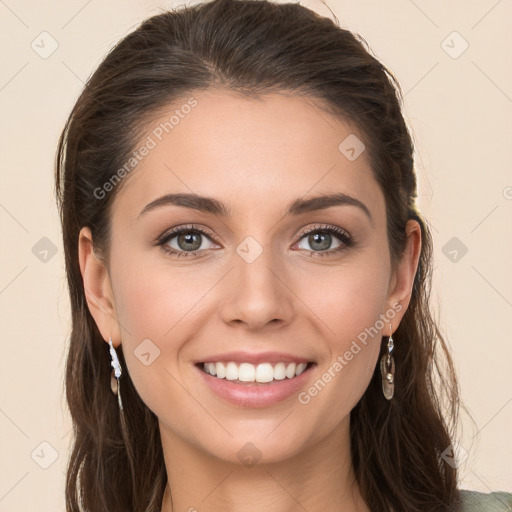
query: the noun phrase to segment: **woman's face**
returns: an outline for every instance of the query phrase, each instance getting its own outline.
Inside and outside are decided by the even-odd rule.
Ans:
[[[386,230],[385,202],[355,129],[319,110],[311,98],[273,94],[254,101],[221,91],[192,94],[152,123],[137,147],[136,164],[113,203],[110,266],[102,284],[85,283],[90,290],[103,290],[96,298],[103,307],[92,312],[106,341],[111,335],[116,347],[122,344],[128,371],[141,398],[158,417],[163,434],[223,460],[238,462],[248,453],[269,462],[292,456],[348,426],[349,414],[367,388],[377,362],[382,336],[389,336],[391,323],[395,331],[407,306],[418,252],[392,273]],[[200,362],[221,362],[230,379],[205,374]],[[300,361],[311,363],[300,377],[282,377]],[[310,200],[338,194],[339,201]],[[181,194],[179,201],[161,199],[171,194]],[[254,370],[260,380],[275,379],[270,382],[254,383]],[[184,228],[182,235],[169,233],[176,228]],[[81,237],[82,265],[85,252]]]

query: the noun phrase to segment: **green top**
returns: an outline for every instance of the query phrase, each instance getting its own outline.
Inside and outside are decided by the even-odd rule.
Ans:
[[[488,493],[483,493],[475,491],[461,489],[460,491],[462,502],[461,512],[512,512],[512,493],[503,491],[499,491]]]

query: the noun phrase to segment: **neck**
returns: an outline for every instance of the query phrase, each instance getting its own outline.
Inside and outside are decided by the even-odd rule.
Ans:
[[[262,464],[258,463],[250,467],[218,459],[177,437],[160,425],[161,436],[168,478],[168,482],[162,505],[162,512],[196,511],[253,512],[268,510],[275,512],[292,512],[305,509],[309,512],[331,511],[356,512],[371,512],[360,495],[351,463],[349,437],[349,416],[346,421],[342,423],[337,430],[319,443],[310,446],[293,457],[276,463]]]

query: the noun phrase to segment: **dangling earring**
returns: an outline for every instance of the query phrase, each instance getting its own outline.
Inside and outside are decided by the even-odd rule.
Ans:
[[[111,389],[114,394],[117,395],[120,410],[123,410],[120,389],[120,384],[119,379],[122,373],[121,366],[116,352],[113,346],[112,340],[109,336],[110,353],[111,357],[111,367],[113,368],[111,374]]]
[[[394,392],[394,383],[395,365],[393,357],[391,354],[394,348],[394,344],[391,332],[389,339],[387,344],[388,352],[381,357],[380,366],[382,377],[382,387],[384,396],[387,400],[391,400],[393,396]],[[390,330],[392,332],[392,327],[390,323]]]

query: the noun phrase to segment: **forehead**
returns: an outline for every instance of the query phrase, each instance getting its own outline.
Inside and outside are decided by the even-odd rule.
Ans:
[[[135,219],[147,203],[167,193],[183,192],[213,197],[229,204],[232,215],[245,216],[255,212],[283,212],[289,203],[298,198],[334,192],[345,193],[364,201],[372,209],[384,208],[384,200],[370,167],[369,160],[356,127],[325,112],[314,99],[298,95],[274,93],[256,98],[247,98],[227,92],[209,90],[192,94],[160,111],[148,124],[144,135],[135,146],[138,160],[115,200],[114,211],[126,218]]]

